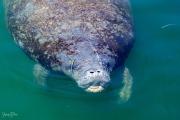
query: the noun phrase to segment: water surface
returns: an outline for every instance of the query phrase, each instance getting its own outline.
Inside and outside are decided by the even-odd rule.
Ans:
[[[180,0],[174,0],[132,0],[131,2],[134,19],[136,42],[126,63],[126,65],[130,70],[134,78],[133,94],[127,103],[122,103],[118,102],[118,97],[110,94],[93,96],[89,95],[76,93],[76,87],[72,89],[68,89],[68,87],[72,87],[72,83],[66,88],[62,88],[62,92],[54,92],[49,90],[45,90],[38,87],[33,82],[34,78],[32,72],[33,67],[35,63],[32,61],[14,44],[13,39],[6,28],[4,20],[2,1],[0,3],[0,80],[0,119],[5,120],[9,119],[26,120],[34,120],[38,119],[43,120],[99,120],[97,119],[106,120],[176,120],[180,119],[180,65]],[[17,113],[11,118],[3,114],[11,112]],[[60,82],[54,79],[55,83],[60,83],[63,85],[68,84],[64,81]]]

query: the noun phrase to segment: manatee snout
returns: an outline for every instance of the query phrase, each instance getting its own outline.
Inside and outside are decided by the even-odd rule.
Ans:
[[[89,69],[85,71],[83,76],[79,77],[78,81],[77,82],[79,86],[85,90],[85,91],[94,93],[101,92],[109,85],[110,81],[110,77],[109,73],[105,70],[100,68],[93,68]]]

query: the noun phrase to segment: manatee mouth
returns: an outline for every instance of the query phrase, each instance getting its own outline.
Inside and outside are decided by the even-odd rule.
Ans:
[[[102,92],[104,89],[102,86],[91,86],[86,89],[87,92],[96,93]]]

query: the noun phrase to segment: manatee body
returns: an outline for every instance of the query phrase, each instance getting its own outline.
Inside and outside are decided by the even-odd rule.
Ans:
[[[97,92],[101,91],[109,85],[111,81],[110,76],[114,70],[122,66],[133,44],[133,38],[132,21],[130,13],[128,1],[126,0],[6,0],[7,16],[8,26],[16,42],[28,56],[39,63],[45,70],[49,71],[62,72],[75,80],[80,87],[90,92]]]

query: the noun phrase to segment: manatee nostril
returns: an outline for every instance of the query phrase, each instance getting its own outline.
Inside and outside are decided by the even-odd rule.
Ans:
[[[95,72],[91,71],[90,73],[93,74]]]
[[[100,71],[96,71],[99,73],[100,73]]]

